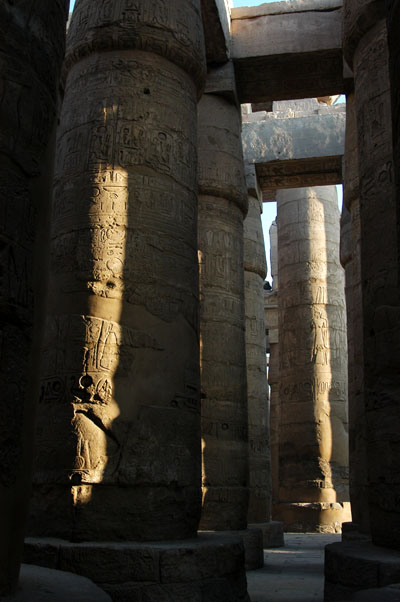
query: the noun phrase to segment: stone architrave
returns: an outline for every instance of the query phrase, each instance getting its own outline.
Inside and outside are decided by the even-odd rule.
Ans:
[[[264,281],[267,272],[264,242],[261,219],[262,205],[259,199],[249,193],[248,200],[249,209],[244,224],[244,295],[245,302],[247,387],[249,454],[249,498],[248,523],[265,523],[270,521],[271,513],[271,462],[269,420],[269,399],[267,387],[266,366],[266,340],[264,310]]]
[[[68,2],[64,0],[52,0],[50,9],[47,3],[30,0],[25,2],[2,2],[0,6],[0,148],[1,156],[0,179],[0,377],[1,387],[0,448],[0,597],[12,591],[17,585],[23,542],[31,469],[34,411],[34,406],[39,393],[39,353],[41,328],[43,319],[49,234],[48,217],[50,207],[56,119],[61,65],[64,54]]]
[[[279,461],[279,504],[276,517],[284,521],[286,530],[309,530],[328,532],[340,531],[342,522],[349,519],[347,427],[347,351],[344,291],[344,273],[339,261],[339,214],[335,187],[317,187],[281,191],[277,192],[278,210],[279,304],[280,404]]]
[[[58,135],[52,237],[51,281],[43,357],[42,387],[38,416],[37,453],[29,533],[72,541],[162,540],[195,537],[201,509],[200,471],[201,467],[198,326],[197,204],[196,187],[197,142],[196,103],[204,83],[205,65],[200,0],[138,2],[78,0],[71,20],[65,64],[66,90]]]
[[[386,1],[380,0],[357,2],[346,0],[344,4],[344,51],[346,60],[354,72],[358,141],[358,161],[360,184],[361,266],[362,277],[364,389],[366,417],[366,441],[368,472],[368,496],[371,533],[373,544],[400,549],[400,481],[398,477],[398,468],[400,461],[400,408],[398,400],[400,377],[398,362],[400,351],[400,305],[398,211],[394,181],[391,98],[386,15]]]
[[[243,219],[247,212],[247,199],[241,143],[240,114],[237,105],[230,99],[220,94],[204,94],[199,104],[199,214],[198,237],[200,272],[200,313],[203,473],[203,504],[200,528],[204,530],[245,530],[247,525],[248,492],[248,447],[244,296],[243,245]]]

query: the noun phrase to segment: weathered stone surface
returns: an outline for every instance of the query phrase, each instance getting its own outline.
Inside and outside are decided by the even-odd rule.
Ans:
[[[261,530],[263,539],[263,548],[267,548],[284,547],[284,540],[283,523],[279,521],[271,521],[266,523],[249,524],[248,527],[249,529],[256,528]]]
[[[104,592],[103,590],[96,586],[86,578],[70,573],[32,565],[22,565],[17,592],[8,596],[2,597],[2,602],[69,602],[73,600],[77,602],[111,602],[111,597]]]
[[[267,521],[270,517],[270,469],[269,429],[269,401],[267,392],[266,369],[266,345],[264,311],[264,294],[263,285],[267,270],[264,243],[261,220],[261,208],[259,198],[248,195],[249,209],[244,224],[244,281],[246,344],[247,387],[248,393],[249,462],[249,479],[250,493],[248,518],[250,522]]]
[[[111,596],[113,602],[167,600],[210,602],[248,602],[244,564],[244,550],[242,538],[221,534],[200,533],[198,539],[157,543],[145,543],[129,542],[116,544],[104,543],[87,543],[75,544],[60,540],[28,538],[25,545],[25,562],[34,562],[79,574],[87,575]]]
[[[270,4],[265,3],[258,6],[248,6],[233,8],[231,11],[231,15],[232,19],[250,19],[257,17],[268,15],[281,15],[289,13],[298,12],[306,13],[309,12],[335,10],[342,8],[343,4],[343,0],[290,0],[290,2],[285,2],[279,1],[268,3]]]
[[[198,236],[200,271],[200,316],[203,466],[203,505],[201,523],[201,530],[237,530],[246,528],[248,497],[248,466],[247,401],[244,320],[243,220],[247,208],[247,196],[245,184],[240,132],[240,117],[237,107],[221,96],[206,93],[199,103],[199,215]]]
[[[329,187],[278,191],[278,249],[280,286],[279,290],[280,418],[279,445],[279,513],[277,508],[273,517],[283,520],[286,513],[285,525],[300,531],[305,508],[309,515],[313,509],[311,503],[316,503],[314,524],[317,531],[319,516],[323,525],[329,522],[322,519],[324,510],[334,510],[336,514],[333,527],[336,532],[336,523],[349,519],[348,515],[340,520],[340,502],[348,502],[347,401],[347,358],[345,305],[344,298],[344,274],[339,262],[339,215],[335,188]]]
[[[341,2],[334,2],[332,6],[318,1],[305,3],[298,2],[265,4],[260,7],[237,9],[232,10],[232,58],[235,64],[240,102],[259,103],[279,99],[303,98],[338,94],[344,90],[343,66],[341,41],[342,17]]]
[[[400,433],[400,419],[398,397],[400,382],[397,359],[400,351],[400,294],[398,260],[398,219],[394,183],[391,103],[386,22],[384,1],[376,2],[345,2],[344,45],[347,59],[354,71],[357,112],[358,147],[360,187],[361,262],[362,282],[364,366],[365,399],[367,430],[368,494],[372,540],[378,545],[400,548],[400,512],[399,508],[400,484],[398,477]]]
[[[225,531],[224,535],[239,537],[242,539],[244,547],[245,567],[246,570],[256,570],[264,566],[263,543],[263,532],[255,525],[251,528],[234,531]],[[203,534],[207,532],[199,532]]]
[[[400,553],[386,548],[376,546],[369,542],[364,541],[358,542],[353,541],[331,544],[325,547],[325,602],[338,601],[344,599],[344,592],[350,595],[357,591],[386,586],[400,581]],[[382,595],[381,600],[386,600]],[[361,597],[357,599],[365,600]]]
[[[55,140],[54,134],[59,90],[59,79],[65,44],[65,29],[68,5],[67,0],[54,0],[50,11],[47,4],[28,0],[24,2],[2,2],[0,8],[0,147],[1,158],[0,181],[0,365],[1,402],[0,431],[0,596],[16,587],[22,546],[31,467],[34,407],[39,391],[39,353],[47,277],[49,228],[48,223],[51,200],[51,186]]]
[[[343,105],[319,108],[317,101],[313,104],[298,101],[299,106],[287,108],[289,103],[274,103],[274,111],[269,113],[264,112],[246,115],[242,133],[243,149],[246,162],[256,165],[257,177],[265,200],[269,200],[267,196],[270,189],[278,189],[336,184],[342,183],[342,157],[344,153],[345,128],[346,114]]]
[[[360,206],[358,164],[356,105],[354,94],[349,94],[347,98],[346,109],[346,136],[344,164],[343,212],[348,218],[347,227],[347,238],[342,228],[341,239],[341,259],[345,269],[348,349],[349,409],[349,480],[353,519],[362,533],[369,533],[368,483],[366,441],[366,424],[364,390],[363,333],[361,258]]]
[[[232,0],[201,0],[202,15],[205,39],[207,63],[223,63],[229,59],[230,51],[230,27],[231,25],[230,12],[232,4]]]
[[[136,3],[80,1],[75,9],[70,26],[66,66],[69,70],[59,132],[53,222],[51,285],[44,350],[42,393],[39,406],[36,467],[29,533],[62,537],[69,540],[160,540],[189,537],[196,533],[200,511],[200,414],[198,348],[198,301],[196,163],[196,102],[204,82],[204,60],[200,0],[148,3],[141,11]]]

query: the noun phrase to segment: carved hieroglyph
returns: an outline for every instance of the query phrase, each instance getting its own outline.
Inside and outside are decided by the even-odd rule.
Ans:
[[[0,146],[1,157],[0,178],[0,379],[1,383],[0,448],[0,596],[15,587],[18,576],[30,475],[30,459],[32,455],[33,412],[39,389],[38,376],[38,355],[40,326],[42,320],[45,279],[48,250],[48,213],[50,205],[51,178],[54,150],[54,126],[57,108],[59,76],[65,45],[65,28],[68,4],[67,0],[53,0],[50,11],[47,3],[27,2],[2,2],[0,6]]]
[[[249,208],[247,216],[244,222],[244,263],[246,338],[246,349],[249,451],[249,500],[248,523],[258,523],[269,522],[271,517],[271,462],[269,420],[269,404],[266,375],[266,341],[264,311],[264,291],[263,286],[266,273],[265,249],[262,229],[260,200],[252,196],[248,196]]]
[[[399,371],[398,367],[400,320],[398,217],[393,161],[392,118],[385,1],[345,2],[344,47],[347,61],[353,69],[355,80],[355,95],[357,106],[358,158],[360,181],[361,266],[362,276],[365,407],[367,428],[368,495],[372,541],[377,545],[400,548],[400,512],[399,505],[400,487],[398,475],[400,436],[400,422],[398,398],[399,382]]]
[[[278,220],[280,364],[280,423],[279,444],[280,456],[279,477],[279,503],[308,503],[312,502],[333,503],[348,500],[347,405],[347,351],[344,291],[344,274],[339,262],[339,214],[335,187],[318,187],[278,191]]]
[[[52,241],[51,287],[44,351],[44,365],[39,414],[38,445],[30,532],[78,540],[142,539],[155,540],[182,538],[196,534],[200,509],[200,439],[196,166],[197,160],[196,102],[204,80],[204,48],[199,0],[138,2],[77,0],[69,32],[66,91],[58,138]]]
[[[247,402],[244,321],[243,230],[243,217],[247,210],[247,193],[245,185],[240,133],[240,118],[238,108],[220,95],[205,94],[199,104],[199,226],[200,302],[202,418],[203,472],[203,505],[200,528],[216,530],[245,529],[247,525],[248,489],[247,424]]]

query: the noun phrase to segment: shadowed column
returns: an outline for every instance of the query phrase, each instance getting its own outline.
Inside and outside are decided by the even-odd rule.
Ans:
[[[247,195],[245,183],[240,131],[240,114],[236,105],[224,96],[216,94],[205,94],[199,104],[199,237],[200,293],[201,373],[202,403],[203,478],[203,502],[201,528],[215,530],[245,529],[247,525],[248,485],[247,420],[247,403],[244,314],[243,231],[243,220],[247,210]]]
[[[59,78],[65,43],[65,32],[68,4],[65,0],[38,3],[32,0],[0,3],[0,150],[1,156],[0,179],[0,359],[1,403],[0,422],[0,595],[7,593],[16,587],[21,557],[30,481],[34,414],[34,407],[39,391],[39,353],[45,291],[49,231],[48,227],[55,137],[54,127],[57,109]]]

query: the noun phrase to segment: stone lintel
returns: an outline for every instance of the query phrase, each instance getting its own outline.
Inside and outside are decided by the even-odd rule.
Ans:
[[[229,59],[230,49],[230,30],[231,24],[230,15],[230,11],[232,4],[231,0],[201,0],[202,15],[206,48],[206,57],[208,63],[223,63]]]
[[[287,3],[281,2],[258,7],[234,10],[231,29],[232,41],[231,57],[235,63],[240,102],[262,103],[277,100],[334,95],[343,93],[346,88],[344,73],[342,47],[342,9],[339,1],[324,11],[322,2],[307,2],[308,9],[303,10],[300,3]],[[257,8],[260,14],[250,13]],[[282,4],[287,6],[282,11]],[[313,9],[313,3],[318,7]]]
[[[265,164],[257,165],[256,169],[262,191],[271,189],[271,187],[279,189],[296,188],[333,185],[341,184],[343,180],[342,175],[342,164],[341,157],[315,157],[317,158],[290,160],[288,161],[276,161]]]
[[[222,65],[212,67],[208,69],[205,91],[206,94],[215,94],[226,98],[233,103],[239,106],[237,92],[234,67],[232,62],[230,61]]]
[[[318,113],[294,118],[277,118],[273,117],[262,119],[266,114],[260,113],[261,119],[257,121],[249,121],[243,124],[242,133],[242,140],[245,163],[255,164],[258,180],[265,200],[269,200],[268,196],[271,189],[291,188],[340,184],[343,180],[342,158],[344,153],[345,121],[345,112],[337,107],[327,107],[322,114]]]
[[[353,599],[352,595],[357,591],[375,588],[382,588],[400,582],[400,552],[386,548],[375,546],[371,542],[361,541],[353,541],[351,542],[341,542],[328,545],[325,549],[325,602],[332,602],[346,599],[347,595]],[[370,598],[360,596],[357,600],[366,600]],[[379,600],[389,600],[383,594]]]
[[[57,539],[29,538],[25,541],[25,562],[62,570],[86,576],[108,593],[113,600],[141,599],[142,595],[151,600],[177,599],[198,600],[218,602],[249,602],[246,590],[246,580],[244,566],[244,550],[242,538],[224,534],[201,533],[197,539],[177,541],[141,543],[137,542],[98,542],[75,543]]]
[[[268,15],[275,15],[298,12],[319,11],[326,12],[328,11],[342,8],[343,4],[343,0],[291,0],[291,2],[283,1],[278,1],[267,4],[267,3],[252,7],[248,6],[231,9],[231,16],[232,20],[239,19],[248,19]]]

